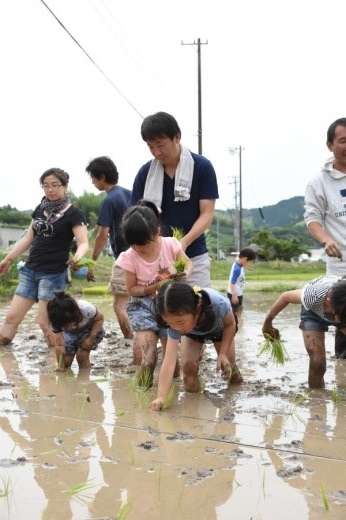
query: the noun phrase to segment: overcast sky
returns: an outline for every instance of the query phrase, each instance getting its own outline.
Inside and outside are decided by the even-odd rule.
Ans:
[[[327,126],[334,120],[345,115],[344,43],[346,0],[241,0],[176,0],[170,3],[159,0],[45,0],[47,4],[92,59],[92,63],[51,14],[40,0],[0,0],[1,89],[0,166],[1,173],[0,206],[9,204],[22,210],[34,207],[43,195],[37,179],[48,168],[56,166],[69,171],[71,188],[77,196],[86,191],[95,192],[85,171],[86,164],[97,155],[109,155],[119,167],[121,185],[130,188],[139,167],[152,157],[140,135],[141,118],[160,110],[173,113],[182,129],[182,142],[193,151],[198,152],[197,73],[197,46],[188,44],[200,39],[208,44],[201,45],[203,154],[211,160],[217,173],[220,193],[219,209],[233,208],[235,196],[234,179],[239,170],[238,156],[229,154],[229,147],[242,146],[243,208],[264,207],[303,193],[307,182],[330,154],[325,146]]]

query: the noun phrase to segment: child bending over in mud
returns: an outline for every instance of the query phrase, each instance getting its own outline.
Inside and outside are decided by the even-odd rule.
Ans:
[[[163,355],[165,355],[166,336],[165,329],[158,325],[155,313],[154,302],[154,297],[162,281],[175,278],[186,279],[192,268],[192,263],[184,252],[180,243],[175,237],[160,237],[160,230],[157,207],[152,203],[142,200],[139,205],[128,208],[123,217],[123,230],[125,239],[129,246],[128,250],[120,254],[116,262],[125,272],[125,282],[127,291],[131,296],[127,308],[132,330],[134,334],[134,352],[138,351],[141,358],[138,381],[141,386],[152,386],[153,374],[157,361],[157,343],[159,335],[161,340]],[[183,258],[186,264],[184,272],[178,274],[172,263]],[[178,375],[179,368],[177,364],[175,375]]]
[[[242,384],[243,379],[236,365],[235,356],[235,345],[234,338],[236,326],[229,299],[220,293],[210,288],[201,289],[197,287],[193,288],[186,283],[172,282],[161,286],[156,297],[156,311],[161,318],[168,326],[168,336],[166,348],[166,354],[160,370],[157,397],[151,404],[151,409],[159,412],[170,388],[178,353],[179,341],[182,335],[186,337],[187,341],[181,342],[181,361],[183,372],[185,389],[189,392],[200,392],[200,384],[198,373],[204,340],[212,340],[218,355],[217,364],[217,370],[222,370],[222,377],[228,380],[229,384]]]
[[[274,328],[272,323],[275,317],[290,303],[301,304],[301,319],[299,327],[302,331],[304,343],[310,359],[309,363],[308,382],[310,388],[323,388],[326,368],[325,334],[330,326],[336,327],[335,342],[335,354],[337,358],[346,358],[346,280],[336,275],[325,275],[312,280],[301,289],[283,292],[274,303],[268,313],[263,324],[262,331],[265,337],[280,338],[279,329]]]
[[[90,351],[95,350],[103,338],[104,333],[103,326],[104,319],[102,315],[93,304],[84,300],[76,300],[63,291],[56,293],[52,300],[48,302],[47,308],[49,321],[54,332],[57,333],[57,337],[55,349],[58,366],[58,370],[63,371],[69,368],[76,356],[79,368],[90,368]]]

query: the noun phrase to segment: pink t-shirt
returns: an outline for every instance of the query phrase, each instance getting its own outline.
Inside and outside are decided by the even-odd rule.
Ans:
[[[181,249],[181,243],[174,237],[161,237],[161,248],[158,257],[152,262],[147,262],[130,247],[127,251],[121,253],[117,259],[116,264],[125,270],[135,274],[137,277],[137,285],[148,285],[158,282],[158,273],[167,272],[173,275],[176,271],[172,264],[177,258],[177,254]]]

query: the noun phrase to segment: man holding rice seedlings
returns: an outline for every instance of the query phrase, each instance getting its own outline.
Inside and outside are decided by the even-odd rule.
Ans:
[[[308,382],[310,388],[324,388],[324,375],[326,367],[325,334],[330,326],[334,326],[339,333],[346,341],[346,280],[336,275],[326,275],[314,279],[306,284],[300,289],[283,292],[274,303],[266,316],[262,329],[264,336],[276,339],[280,337],[279,330],[273,326],[273,319],[290,303],[301,304],[301,320],[299,326],[303,334],[304,344],[310,359],[309,363]],[[335,349],[337,358],[346,358],[346,353],[338,341],[338,336],[336,335]]]
[[[165,112],[158,112],[144,118],[141,127],[141,135],[154,158],[142,166],[135,177],[132,191],[131,204],[137,204],[140,199],[151,200],[160,210],[161,236],[172,236],[174,228],[183,231],[180,240],[183,249],[192,262],[193,269],[187,283],[211,288],[210,271],[210,258],[208,252],[205,233],[213,220],[215,201],[218,197],[218,188],[215,170],[211,162],[203,156],[192,152],[181,143],[181,130],[176,120],[172,115]]]

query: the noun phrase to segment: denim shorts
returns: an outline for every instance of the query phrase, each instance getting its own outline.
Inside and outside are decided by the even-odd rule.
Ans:
[[[90,334],[90,330],[85,330],[79,333],[75,333],[68,331],[63,331],[64,340],[65,344],[65,354],[70,355],[75,355],[79,347],[85,338],[86,339]],[[102,328],[98,333],[91,348],[91,350],[97,349],[98,345],[102,340],[104,336],[104,331]]]
[[[333,322],[323,319],[319,316],[311,311],[306,310],[303,305],[301,307],[301,319],[299,327],[302,331],[310,331],[327,332],[329,327],[335,325]]]
[[[150,297],[131,297],[127,305],[127,313],[130,321],[131,327],[133,331],[144,331],[149,330],[153,331],[159,335],[161,335],[161,328],[157,322],[155,314],[155,308],[154,299]]]
[[[24,298],[39,300],[46,300],[48,301],[52,299],[55,291],[65,290],[67,286],[67,268],[65,271],[57,273],[49,273],[42,271],[31,270],[25,266],[20,268],[18,276],[19,278],[19,282],[15,292],[15,294]]]

